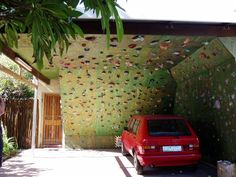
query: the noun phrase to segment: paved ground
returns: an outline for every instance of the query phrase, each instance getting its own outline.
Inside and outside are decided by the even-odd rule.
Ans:
[[[132,157],[124,157],[120,154],[118,150],[77,150],[55,149],[36,149],[34,153],[30,150],[26,150],[22,151],[19,155],[8,160],[3,163],[3,166],[0,170],[0,177],[31,177],[35,176],[46,177],[133,177],[137,176],[134,169],[132,162]],[[144,177],[216,177],[216,170],[201,164],[197,170],[193,172],[187,168],[149,168],[145,170]]]

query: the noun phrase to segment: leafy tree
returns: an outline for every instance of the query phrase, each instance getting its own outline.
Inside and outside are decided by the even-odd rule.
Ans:
[[[32,98],[34,94],[33,89],[32,89],[28,86],[1,72],[0,73],[0,95],[8,99],[17,99],[28,98]],[[16,64],[8,59],[2,55],[0,55],[0,63],[14,72],[19,73],[20,67]],[[23,77],[28,80],[32,80],[32,74],[24,70],[21,71]]]
[[[2,95],[2,97],[9,99],[22,99],[33,98],[34,94],[33,90],[31,89],[27,86],[23,84],[18,82],[14,82],[13,80],[8,78],[9,79],[6,79],[2,80],[0,87],[0,95]]]
[[[57,51],[55,46],[59,46],[60,55],[67,50],[69,46],[69,40],[71,37],[75,39],[78,35],[83,37],[83,32],[79,26],[73,20],[84,14],[76,9],[77,4],[84,4],[86,11],[91,10],[98,16],[101,15],[101,25],[103,30],[106,31],[107,39],[111,38],[110,37],[109,21],[111,17],[114,17],[116,24],[118,39],[120,41],[123,35],[123,25],[118,13],[117,8],[121,8],[116,2],[116,0],[45,0],[0,0],[0,30],[4,32],[0,36],[0,50],[2,46],[18,47],[18,32],[27,32],[31,38],[33,49],[33,55],[40,70],[43,66],[43,56],[46,56],[50,63],[52,61],[53,53]],[[109,39],[107,41],[109,47]]]

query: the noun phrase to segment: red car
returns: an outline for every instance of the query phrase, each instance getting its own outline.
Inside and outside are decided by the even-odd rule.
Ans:
[[[121,151],[123,155],[130,154],[134,157],[134,166],[138,174],[142,174],[144,166],[177,166],[190,165],[192,166],[197,165],[201,157],[198,138],[196,134],[188,122],[185,118],[179,116],[167,115],[138,115],[132,117],[128,123],[128,127],[125,127],[121,137]]]

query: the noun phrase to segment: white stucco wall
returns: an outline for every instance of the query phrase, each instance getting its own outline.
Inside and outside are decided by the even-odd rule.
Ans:
[[[219,38],[220,40],[229,51],[234,57],[236,62],[236,37],[221,37]]]
[[[57,80],[50,80],[50,85],[48,85],[41,81],[39,81],[38,90],[39,109],[39,128],[38,126],[39,134],[38,139],[39,145],[42,145],[43,128],[43,111],[44,105],[43,100],[45,92],[46,93],[52,93],[56,94],[57,92],[59,95],[60,91],[59,80],[55,79]]]

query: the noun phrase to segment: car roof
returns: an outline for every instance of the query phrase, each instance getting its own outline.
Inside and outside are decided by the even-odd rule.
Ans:
[[[132,118],[145,119],[186,119],[182,116],[174,115],[135,115],[131,117],[134,117]]]

